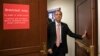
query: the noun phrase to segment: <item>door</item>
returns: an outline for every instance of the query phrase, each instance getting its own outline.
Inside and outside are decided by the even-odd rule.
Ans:
[[[0,56],[46,56],[46,45],[47,29],[47,10],[46,6],[47,8],[46,3],[47,3],[46,0],[0,0]],[[19,24],[17,26],[16,24],[12,26],[12,25],[8,23],[10,23],[14,24],[16,22]],[[17,15],[16,18],[21,17],[15,21],[14,22],[15,16],[16,15]],[[13,21],[9,22],[11,21],[7,21],[6,23],[5,18]],[[9,12],[8,15],[6,15],[7,13],[4,12],[6,11],[6,12],[8,11]],[[16,21],[18,20],[22,20],[24,21],[19,22],[21,21]],[[21,14],[17,14],[19,13],[21,12]],[[28,20],[24,20],[25,18]],[[28,21],[28,22],[25,21],[29,20]],[[9,19],[8,17],[9,17],[10,17]],[[10,9],[7,9],[8,8]],[[25,13],[27,14],[24,14]],[[24,24],[25,23],[27,24]],[[20,25],[22,26],[19,26]],[[8,18],[5,17],[8,16],[6,17]]]
[[[97,41],[98,43],[97,38],[97,6],[96,8],[97,4],[96,6],[97,2],[96,0],[75,0],[75,5],[76,11],[75,9],[76,13],[76,33],[81,34],[82,35],[86,29],[87,33],[87,36],[82,40],[76,40],[76,46],[75,44],[76,52],[76,56],[97,56],[98,51],[97,48]]]

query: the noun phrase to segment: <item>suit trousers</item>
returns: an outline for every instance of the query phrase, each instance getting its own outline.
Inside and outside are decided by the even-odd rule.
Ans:
[[[61,43],[59,47],[56,47],[56,43],[53,48],[53,54],[48,54],[48,56],[65,56],[65,52],[63,52],[63,45]]]

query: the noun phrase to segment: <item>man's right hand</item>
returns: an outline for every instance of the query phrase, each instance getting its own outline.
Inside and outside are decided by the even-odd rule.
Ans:
[[[48,50],[49,55],[50,54],[54,53],[53,52],[51,48],[49,49]]]

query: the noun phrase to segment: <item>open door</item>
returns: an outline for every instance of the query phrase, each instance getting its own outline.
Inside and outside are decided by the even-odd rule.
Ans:
[[[85,30],[87,30],[87,34],[86,38],[85,38],[82,40],[76,40],[76,46],[75,44],[76,48],[76,56],[97,56],[98,51],[97,48],[97,42],[98,44],[97,37],[97,6],[96,8],[97,4],[97,1],[95,0],[75,0],[76,4],[75,2],[76,14],[76,33],[78,33],[82,35],[83,34]]]
[[[47,10],[46,6],[47,8],[46,0],[0,0],[0,56],[46,56],[47,52],[46,54],[46,44],[47,40],[46,42],[47,32]],[[16,21],[16,25],[15,23]],[[21,20],[23,21],[20,21]]]

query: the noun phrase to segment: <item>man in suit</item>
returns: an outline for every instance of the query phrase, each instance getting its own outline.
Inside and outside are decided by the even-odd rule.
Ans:
[[[58,11],[55,11],[54,15],[55,19],[55,22],[50,23],[48,26],[48,50],[49,56],[51,55],[52,56],[65,56],[66,53],[68,53],[67,43],[65,42],[67,42],[66,37],[66,35],[68,35],[75,38],[80,39],[81,39],[86,36],[86,32],[82,35],[80,35],[73,33],[72,32],[69,28],[68,25],[62,22],[61,23],[62,16],[62,12],[60,10],[56,10]]]

